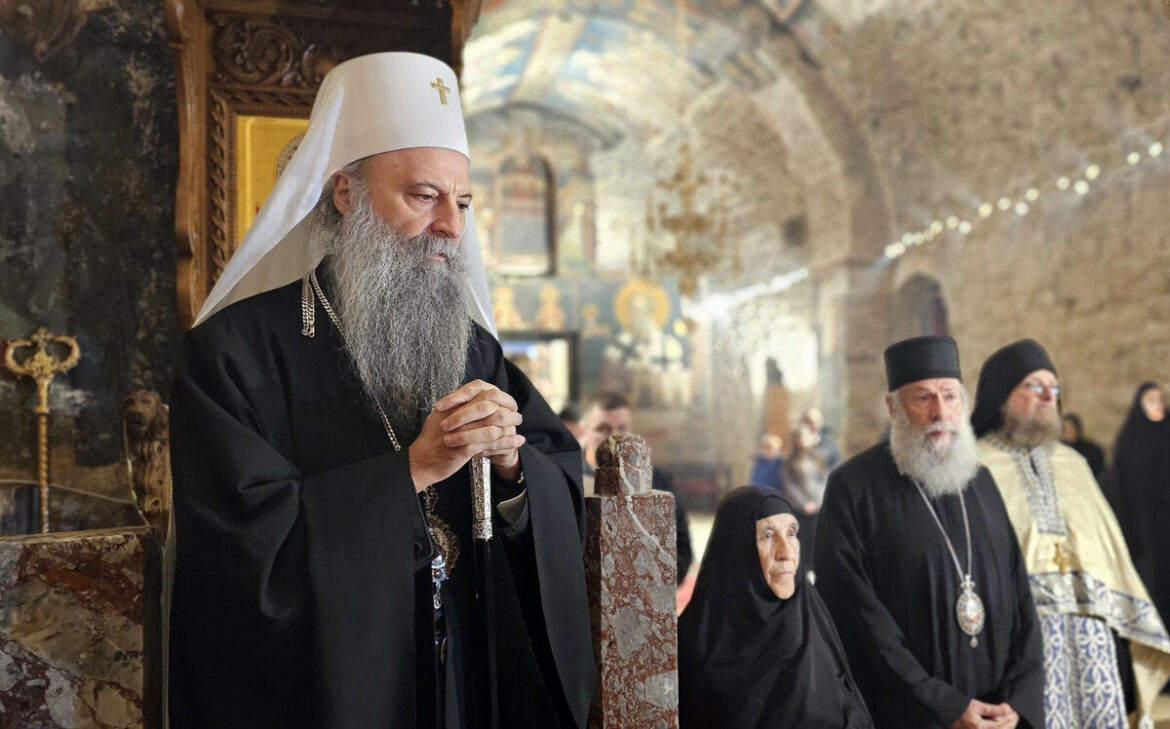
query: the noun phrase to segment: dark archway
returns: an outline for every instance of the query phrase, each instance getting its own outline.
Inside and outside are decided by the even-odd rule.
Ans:
[[[950,330],[948,311],[941,284],[935,278],[922,274],[915,274],[901,285],[895,293],[891,314],[890,327],[890,341],[896,341],[915,336],[940,334],[949,336]]]

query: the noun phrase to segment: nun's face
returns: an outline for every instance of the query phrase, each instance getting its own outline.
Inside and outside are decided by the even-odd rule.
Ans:
[[[365,173],[368,179],[371,206],[384,221],[409,239],[425,234],[456,240],[462,235],[471,198],[469,163],[467,157],[453,150],[440,148],[415,148],[382,153],[368,158]],[[349,184],[343,173],[334,176],[334,203],[342,214],[349,214],[351,207],[348,194]]]
[[[1164,419],[1166,408],[1164,394],[1159,388],[1151,388],[1142,393],[1140,401],[1143,410],[1146,416],[1152,421],[1159,422]]]
[[[797,522],[793,515],[784,513],[757,520],[756,525],[756,543],[763,575],[772,592],[780,599],[788,599],[794,594],[796,586],[795,580],[800,556],[800,547]]]

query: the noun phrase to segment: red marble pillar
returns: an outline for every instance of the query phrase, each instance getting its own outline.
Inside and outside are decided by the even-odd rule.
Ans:
[[[677,619],[675,609],[676,571],[676,542],[673,494],[651,490],[650,449],[639,435],[614,435],[598,449],[595,494],[586,499],[587,529],[585,564],[595,656],[600,672],[589,719],[589,729],[677,728]]]
[[[160,554],[156,536],[148,526],[78,532],[64,532],[0,538],[0,727],[106,727],[154,729],[159,726],[160,711],[159,622]]]

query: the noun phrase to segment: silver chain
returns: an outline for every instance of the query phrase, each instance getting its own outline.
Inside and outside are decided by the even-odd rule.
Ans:
[[[964,584],[971,582],[971,540],[968,516],[963,495],[960,491],[959,497],[963,515],[967,550],[967,571],[963,572],[956,552],[950,539],[924,490],[917,482],[911,479],[919,494],[922,498],[935,522],[943,536],[960,577]]]
[[[302,302],[305,326],[302,332],[305,336],[313,337],[315,332],[313,313],[309,310],[314,307],[309,301],[312,297],[308,296],[307,287],[310,283],[313,291],[332,322],[340,334],[344,344],[349,347],[339,318],[324,293],[320,285],[314,267],[305,277],[306,282],[303,286],[303,297]],[[376,398],[371,395],[371,399],[375,406],[395,452],[400,452],[402,449],[388,418],[383,408]]]
[[[307,275],[302,282],[302,298],[301,302],[302,312],[302,320],[303,324],[302,335],[309,338],[315,338],[315,305],[311,289],[310,279]]]
[[[430,484],[420,492],[426,517],[428,534],[437,547],[437,554],[431,561],[431,576],[433,589],[432,602],[434,610],[439,611],[442,606],[441,585],[450,578],[457,555],[455,536],[435,512],[438,496],[435,484]],[[348,343],[339,317],[324,293],[313,267],[303,279],[302,294],[303,335],[310,338],[315,335],[315,311],[314,293],[340,335],[344,345],[348,348]],[[370,392],[370,398],[373,402],[395,452],[402,450],[393,428],[380,402]],[[448,550],[454,550],[455,557],[448,563]],[[441,537],[443,544],[438,543]]]

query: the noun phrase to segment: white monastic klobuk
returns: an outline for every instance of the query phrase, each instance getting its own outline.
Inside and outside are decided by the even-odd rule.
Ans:
[[[363,56],[344,62],[330,71],[320,87],[304,137],[260,210],[258,216],[205,301],[196,320],[196,325],[229,304],[298,280],[321,260],[322,253],[311,244],[312,212],[331,176],[350,163],[372,155],[403,149],[429,147],[451,149],[470,157],[455,71],[439,60],[419,54],[394,52]],[[473,213],[469,210],[462,240],[469,264],[468,283],[475,309],[471,314],[490,331],[495,331]]]

